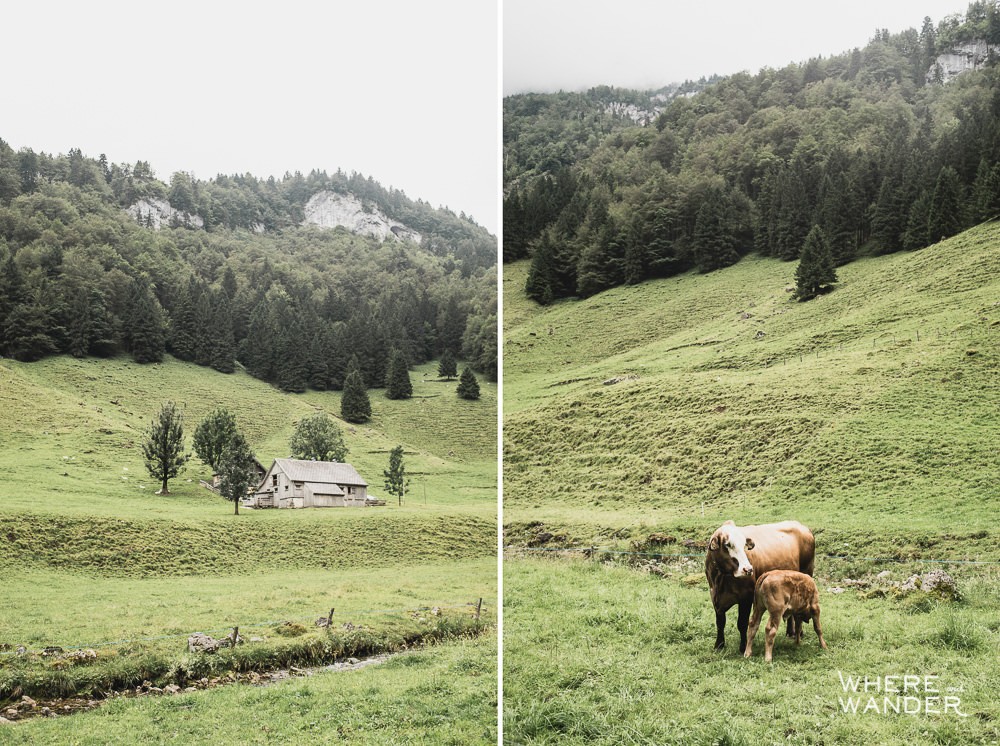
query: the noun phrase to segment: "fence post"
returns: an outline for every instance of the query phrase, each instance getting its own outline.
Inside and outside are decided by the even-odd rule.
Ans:
[[[230,636],[230,643],[231,641],[230,647],[235,648],[237,644],[239,638],[238,631],[238,626],[234,626],[232,632]]]
[[[332,618],[334,614],[335,609],[331,608],[327,619],[328,623],[327,625],[328,627],[332,627]]]
[[[474,617],[477,621],[480,619],[482,603],[482,598],[480,597],[477,603]]]

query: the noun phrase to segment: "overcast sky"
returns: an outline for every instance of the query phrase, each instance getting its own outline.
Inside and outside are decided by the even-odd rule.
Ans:
[[[498,224],[497,171],[499,93],[497,0],[366,0],[362,3],[285,0],[268,4],[179,0],[164,3],[34,0],[4,4],[0,48],[0,137],[14,147],[61,154],[76,146],[93,158],[104,152],[112,163],[148,160],[161,180],[182,169],[204,179],[220,173],[251,173],[261,177],[314,169],[357,171],[427,202],[466,213],[495,234]]]
[[[726,75],[745,70],[755,73],[765,66],[777,68],[818,56],[828,57],[866,44],[878,27],[897,33],[911,27],[919,30],[926,15],[936,24],[946,15],[965,12],[969,0],[839,0],[821,3],[798,0],[709,0],[705,2],[666,0],[576,0],[504,0],[503,87],[505,95],[528,91],[579,90],[602,84],[646,89],[716,74]]]

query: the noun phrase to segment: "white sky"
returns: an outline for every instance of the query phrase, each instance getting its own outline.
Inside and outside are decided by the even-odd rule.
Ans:
[[[765,66],[777,68],[821,55],[827,57],[865,45],[879,27],[897,33],[912,27],[919,30],[926,15],[936,24],[947,15],[966,12],[969,0],[838,0],[834,2],[805,2],[801,0],[683,0],[575,0],[504,0],[503,87],[505,95],[528,91],[580,90],[603,84],[645,89],[715,74],[726,75],[745,70],[755,73]]]
[[[305,0],[258,3],[176,0],[160,3],[117,1],[32,0],[5,4],[0,19],[0,70],[0,137],[16,148],[62,154],[75,146],[94,159],[102,152],[114,163],[148,160],[161,180],[182,169],[206,180],[220,173],[251,173],[260,177],[314,169],[356,171],[432,204],[468,214],[495,234],[498,226],[498,0],[359,0],[354,2]]]

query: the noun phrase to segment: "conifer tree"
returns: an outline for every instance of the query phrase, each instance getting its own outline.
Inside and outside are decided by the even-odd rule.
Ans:
[[[460,398],[471,400],[478,400],[480,397],[480,388],[477,380],[470,367],[466,366],[461,375],[457,389],[457,393]]]
[[[169,401],[162,406],[156,418],[151,423],[142,446],[146,469],[152,478],[160,481],[162,486],[159,494],[168,495],[168,480],[177,476],[183,468],[188,458],[184,452],[183,431],[183,414],[176,409],[174,402]]]
[[[161,362],[165,351],[165,328],[161,306],[147,284],[135,282],[131,296],[130,316],[127,323],[128,331],[129,349],[136,363]]]
[[[944,166],[940,171],[930,202],[927,218],[927,238],[929,243],[935,243],[958,233],[962,228],[962,186],[957,172],[949,166]]]
[[[257,479],[255,456],[244,436],[237,431],[227,444],[221,456],[218,467],[219,483],[219,493],[226,499],[234,502],[234,514],[239,515],[239,502],[245,498]]]
[[[214,310],[214,316],[212,326],[212,335],[213,339],[210,364],[213,369],[225,373],[233,373],[235,369],[235,344],[230,306],[230,301],[225,293],[219,292]]]
[[[457,375],[457,362],[454,354],[450,349],[446,349],[442,354],[438,368],[438,377],[450,380]]]
[[[385,479],[384,486],[388,494],[397,496],[400,507],[409,481],[406,477],[405,468],[403,461],[404,450],[402,444],[390,450],[389,469],[382,471]]]
[[[711,190],[697,212],[693,240],[693,254],[698,271],[703,273],[734,264],[739,258],[734,237],[730,231],[727,222],[726,207],[724,195],[717,190]]]
[[[800,300],[805,300],[814,297],[822,292],[823,288],[837,281],[829,244],[823,231],[818,225],[814,225],[807,236],[803,246],[802,253],[796,272],[796,297]]]
[[[552,272],[551,263],[552,250],[551,239],[548,231],[544,231],[539,239],[535,242],[525,287],[527,296],[542,305],[549,305],[554,298],[552,286]]]
[[[344,420],[354,423],[362,423],[368,421],[371,417],[371,406],[367,390],[360,370],[360,366],[356,355],[353,355],[348,365],[341,402],[341,414]]]
[[[81,286],[74,294],[70,308],[71,312],[67,329],[70,354],[78,359],[87,356],[90,346],[90,336],[92,324],[89,291]]]
[[[408,367],[405,355],[398,349],[394,349],[391,354],[390,360],[386,375],[386,396],[390,399],[407,399],[411,397],[413,392],[412,383],[409,376]]]

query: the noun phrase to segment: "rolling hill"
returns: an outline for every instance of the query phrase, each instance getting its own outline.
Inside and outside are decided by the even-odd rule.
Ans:
[[[194,457],[163,497],[145,471],[139,442],[162,402],[173,399],[184,413],[188,448],[197,422],[218,405],[231,409],[263,464],[288,455],[288,441],[297,420],[318,410],[339,414],[340,392],[285,393],[240,371],[227,375],[167,356],[162,363],[141,365],[121,356],[109,360],[55,356],[32,364],[0,359],[0,467],[7,478],[0,521],[0,548],[8,569],[0,634],[0,698],[16,705],[22,695],[103,697],[109,690],[129,690],[148,680],[161,687],[237,671],[328,663],[346,656],[398,651],[425,642],[480,635],[494,622],[496,589],[496,385],[482,381],[480,401],[458,399],[455,381],[437,380],[435,362],[411,370],[414,398],[392,402],[380,391],[371,391],[373,417],[366,425],[341,424],[352,463],[379,496],[390,449],[402,443],[411,487],[401,507],[395,500],[377,508],[233,511],[231,504],[198,484],[211,472]],[[218,633],[237,625],[256,642],[215,657],[185,653],[185,639],[196,630]],[[495,679],[480,674],[495,665],[490,640],[472,647],[475,664],[455,681],[458,690],[486,701],[495,698]],[[124,740],[135,701],[102,726],[102,711],[81,715],[81,728],[97,728]],[[405,678],[387,673],[386,693],[441,667],[437,656],[425,656]],[[32,742],[65,742],[64,729],[25,723],[16,734]],[[38,652],[48,646],[94,652],[92,659],[49,658]],[[336,624],[328,630],[314,627],[316,617],[336,606]],[[458,722],[481,729],[482,715],[454,715]],[[281,719],[282,695],[274,695],[274,716]],[[484,598],[482,619],[472,616],[478,598]]]
[[[814,526],[895,551],[899,536],[992,535],[1000,455],[996,447],[996,419],[1000,406],[1000,224],[988,223],[917,252],[862,259],[840,269],[835,291],[804,304],[792,300],[794,264],[755,256],[708,275],[692,274],[611,290],[587,299],[541,307],[523,297],[527,263],[505,266],[504,449],[504,519],[512,539],[534,520],[561,527],[581,542],[651,526],[685,529],[697,538],[729,517],[742,524],[794,516]],[[997,551],[975,540],[961,551]]]

